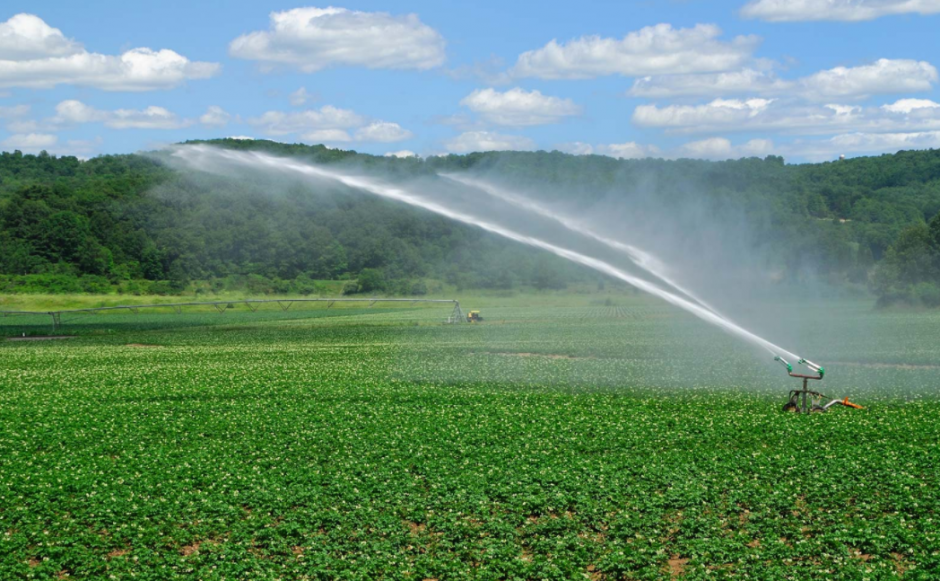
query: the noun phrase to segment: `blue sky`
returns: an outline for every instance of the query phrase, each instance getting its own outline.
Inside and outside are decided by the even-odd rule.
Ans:
[[[90,156],[148,149],[185,139],[242,136],[327,145],[378,154],[409,152],[424,155],[492,149],[548,149],[626,157],[695,157],[718,159],[778,154],[795,163],[940,146],[940,100],[937,71],[940,0],[801,0],[528,2],[362,1],[322,4],[258,1],[182,2],[7,0],[0,15],[0,149]]]

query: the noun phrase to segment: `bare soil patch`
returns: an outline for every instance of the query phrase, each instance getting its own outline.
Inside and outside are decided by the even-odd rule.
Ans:
[[[681,558],[677,556],[672,558],[668,562],[670,573],[671,578],[675,579],[676,578],[683,574],[686,563],[690,560],[687,558]]]
[[[202,545],[217,545],[219,542],[212,540],[208,540],[204,541],[198,541],[191,544],[183,546],[180,550],[180,554],[185,557],[197,553]]]

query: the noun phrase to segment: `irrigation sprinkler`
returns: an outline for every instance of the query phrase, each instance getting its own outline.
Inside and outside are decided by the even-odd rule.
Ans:
[[[785,366],[789,376],[802,379],[802,389],[790,390],[788,401],[783,407],[783,411],[802,413],[807,414],[821,412],[825,412],[834,405],[840,405],[857,409],[865,409],[860,405],[850,402],[847,396],[843,399],[833,399],[825,404],[821,403],[827,398],[820,392],[808,389],[808,380],[814,380],[821,381],[825,374],[825,369],[821,366],[803,358],[798,359],[797,364],[807,366],[815,375],[794,373],[794,366],[780,356],[775,356],[774,360],[779,362]]]

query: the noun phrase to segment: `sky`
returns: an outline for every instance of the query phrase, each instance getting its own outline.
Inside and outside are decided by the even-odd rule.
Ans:
[[[244,137],[325,145],[380,155],[434,155],[492,150],[551,150],[626,158],[645,157],[723,159],[777,154],[794,163],[940,147],[939,40],[940,0],[587,0],[577,3],[547,1],[349,1],[333,5],[257,0],[210,1],[4,0],[0,8],[0,150],[86,157],[149,150],[188,139]]]

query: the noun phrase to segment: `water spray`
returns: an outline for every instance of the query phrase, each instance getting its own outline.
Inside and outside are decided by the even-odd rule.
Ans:
[[[196,169],[224,174],[228,173],[222,168],[215,167],[220,161],[245,166],[299,174],[310,178],[331,180],[350,187],[427,210],[456,221],[475,226],[513,241],[544,250],[563,258],[625,282],[638,289],[658,297],[729,333],[766,350],[785,365],[790,376],[803,379],[803,390],[791,390],[790,399],[784,410],[824,411],[836,403],[855,408],[862,407],[844,400],[833,400],[824,406],[820,404],[824,395],[807,389],[808,380],[822,380],[825,369],[800,357],[747,330],[695,300],[672,293],[645,279],[637,277],[604,261],[510,229],[447,207],[399,187],[294,160],[251,151],[236,151],[201,145],[178,146],[173,153],[174,158]],[[793,366],[783,357],[787,357],[807,366],[816,376],[793,374]],[[797,398],[802,393],[802,406],[797,406]],[[807,407],[807,396],[812,397],[812,405]]]
[[[510,192],[482,180],[467,177],[459,174],[443,173],[439,176],[476,189],[519,208],[525,209],[559,224],[570,231],[589,238],[625,255],[637,266],[654,276],[667,285],[712,312],[719,313],[716,309],[672,278],[666,265],[652,254],[634,246],[593,232],[586,224],[555,212],[532,199],[514,192]]]

